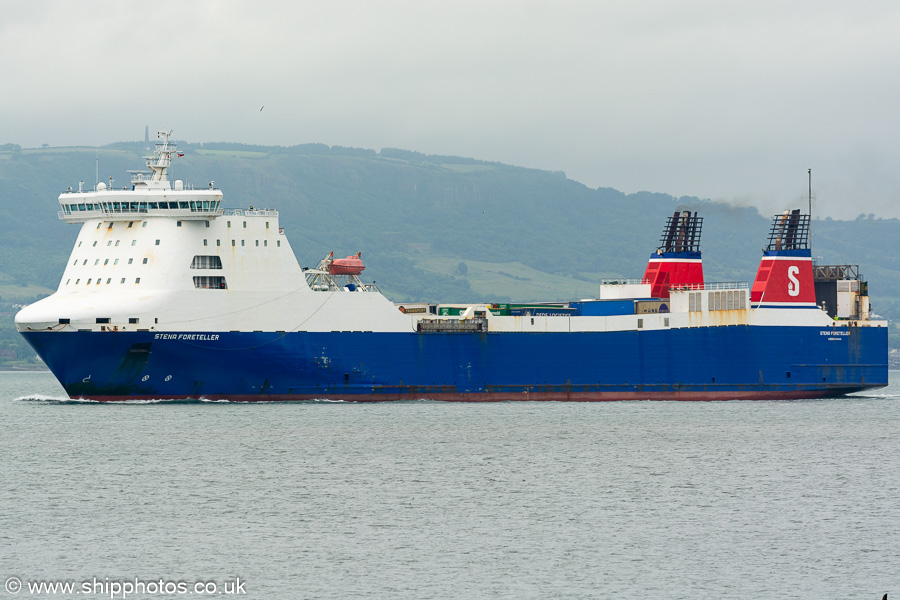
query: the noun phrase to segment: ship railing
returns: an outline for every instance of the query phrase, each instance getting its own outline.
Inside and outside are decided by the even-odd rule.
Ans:
[[[140,207],[136,208],[103,208],[87,210],[61,210],[57,212],[59,220],[74,219],[86,219],[101,216],[111,218],[133,215],[142,215],[155,214],[167,216],[188,216],[217,217],[223,215],[223,209],[180,208],[168,209]]]
[[[690,291],[713,290],[728,290],[749,289],[749,282],[704,282],[706,283],[688,284],[677,285],[668,287],[670,291]]]
[[[279,215],[278,210],[274,209],[249,209],[224,209],[224,216],[265,216],[276,217]]]
[[[649,284],[652,282],[646,278],[615,278],[613,279],[601,279],[600,284],[603,285],[634,285]]]

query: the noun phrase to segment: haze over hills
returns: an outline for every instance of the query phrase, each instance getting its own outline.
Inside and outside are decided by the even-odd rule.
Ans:
[[[181,144],[169,179],[183,179],[186,185],[206,187],[211,180],[223,191],[225,207],[276,208],[301,265],[312,266],[330,251],[341,257],[361,251],[367,266],[364,277],[375,282],[394,301],[528,301],[569,299],[596,296],[596,285],[602,278],[641,277],[649,254],[656,248],[665,219],[676,210],[697,210],[704,218],[702,244],[706,281],[752,281],[768,231],[770,215],[760,216],[755,208],[736,207],[694,198],[649,193],[625,194],[609,188],[591,189],[561,174],[457,157],[428,155],[397,149],[370,150],[311,144],[288,147],[265,147],[223,143]],[[87,147],[23,149],[13,145],[0,146],[0,294],[7,302],[29,300],[55,289],[79,228],[57,220],[58,194],[86,180],[85,189],[93,187],[95,175],[116,187],[131,186],[126,170],[142,168],[149,144],[126,141],[97,149]],[[889,248],[900,236],[900,221],[862,217],[854,221],[814,221],[813,253],[822,264],[858,264],[869,279],[875,312],[895,319],[900,313],[900,271]]]

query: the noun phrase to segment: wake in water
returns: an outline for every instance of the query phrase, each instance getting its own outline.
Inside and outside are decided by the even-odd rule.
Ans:
[[[208,400],[203,398],[193,399],[141,399],[114,401],[112,402],[83,398],[73,398],[35,394],[15,398],[14,401],[19,402],[27,402],[62,405],[73,404],[120,405],[168,404],[197,404],[207,402],[211,403],[218,402],[224,402],[228,403],[231,401],[225,400]]]

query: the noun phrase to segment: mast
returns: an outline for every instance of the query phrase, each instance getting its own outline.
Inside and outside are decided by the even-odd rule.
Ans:
[[[810,225],[809,238],[809,244],[810,252],[812,249],[812,233],[811,229],[812,217],[812,211],[811,204],[812,200],[811,187],[811,167],[808,171],[808,176],[809,192],[808,196],[809,212],[809,221]]]

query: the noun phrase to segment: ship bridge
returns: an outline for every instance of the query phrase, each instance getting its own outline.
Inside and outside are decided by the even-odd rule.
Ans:
[[[211,181],[206,188],[195,189],[191,186],[186,187],[181,180],[175,180],[173,185],[168,181],[167,170],[171,165],[172,155],[177,154],[175,144],[169,141],[170,132],[158,132],[163,141],[158,142],[152,155],[145,157],[149,171],[128,171],[132,175],[131,186],[115,190],[111,177],[108,184],[100,182],[91,190],[84,190],[81,181],[77,191],[70,188],[59,196],[60,210],[58,215],[61,220],[72,223],[77,223],[98,218],[110,221],[127,221],[149,216],[175,217],[186,220],[209,220],[222,215],[222,193]]]

